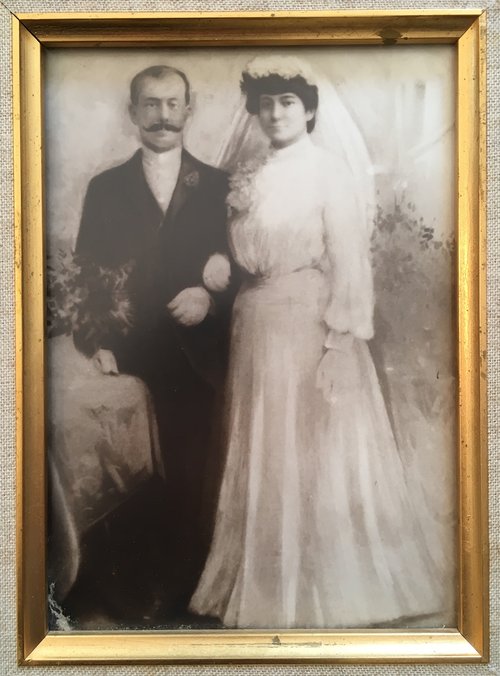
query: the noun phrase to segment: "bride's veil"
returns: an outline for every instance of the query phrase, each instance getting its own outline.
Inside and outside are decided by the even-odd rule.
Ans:
[[[332,81],[326,75],[322,74],[314,79],[318,88],[319,100],[315,128],[311,135],[312,142],[327,150],[342,160],[352,173],[358,205],[364,205],[366,236],[371,234],[375,212],[375,194],[373,166],[366,144],[359,128],[338,93]],[[248,114],[243,95],[235,113],[231,124],[223,136],[215,157],[215,165],[232,174],[239,165],[263,154],[270,144],[260,128],[257,116]]]
[[[349,169],[353,179],[352,183],[356,192],[356,198],[365,217],[366,236],[370,236],[373,228],[376,204],[373,164],[367,146],[359,128],[338,93],[334,85],[325,75],[317,80],[319,95],[319,102],[315,128],[312,134],[312,139],[314,143],[340,158]]]
[[[231,174],[235,172],[238,166],[262,154],[269,145],[269,141],[261,130],[256,117],[247,112],[243,95],[232,122],[222,139],[215,157],[215,165]]]

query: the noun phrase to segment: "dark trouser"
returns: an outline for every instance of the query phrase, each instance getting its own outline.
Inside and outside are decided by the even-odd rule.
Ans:
[[[124,356],[124,370],[141,377],[150,389],[154,401],[165,473],[165,502],[167,529],[161,536],[167,565],[162,593],[166,612],[181,610],[186,607],[195,588],[208,552],[221,470],[220,466],[221,444],[218,432],[221,425],[221,408],[223,372],[223,342],[218,339],[220,328],[211,319],[192,329],[180,329],[168,316],[163,316],[154,329],[137,334],[135,347]]]
[[[167,530],[163,535],[166,559],[168,563],[164,578],[163,597],[166,612],[177,612],[186,608],[203,568],[210,541],[214,507],[219,477],[213,475],[214,455],[217,451],[214,435],[214,422],[216,418],[214,391],[209,386],[200,381],[195,387],[186,384],[170,388],[166,387],[153,391],[160,436],[160,441],[165,471],[165,501]]]

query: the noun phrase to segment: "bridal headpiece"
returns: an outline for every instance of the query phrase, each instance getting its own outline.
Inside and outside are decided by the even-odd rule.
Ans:
[[[240,84],[241,90],[246,98],[246,110],[253,115],[258,114],[260,109],[260,95],[265,94],[280,94],[291,92],[297,95],[302,101],[306,110],[315,112],[318,107],[318,87],[312,71],[307,64],[296,57],[276,54],[271,54],[266,56],[258,56],[251,60],[243,70]],[[308,132],[313,130],[315,123],[314,118],[308,122]]]
[[[302,77],[308,85],[315,86],[317,83],[313,73],[308,64],[296,57],[274,54],[275,55],[257,56],[249,62],[243,71],[243,76],[255,79],[260,79],[274,75],[278,75],[285,79],[291,79],[297,77]]]

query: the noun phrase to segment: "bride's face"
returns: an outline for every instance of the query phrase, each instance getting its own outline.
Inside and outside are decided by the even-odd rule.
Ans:
[[[314,112],[306,111],[302,101],[295,93],[284,93],[275,95],[261,94],[259,101],[259,111],[258,115],[260,124],[264,132],[270,139],[273,146],[279,148],[291,145],[307,133],[307,122],[312,119]]]

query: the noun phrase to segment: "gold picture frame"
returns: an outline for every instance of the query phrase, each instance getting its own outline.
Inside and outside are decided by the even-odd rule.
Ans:
[[[488,579],[486,405],[486,305],[485,14],[480,10],[463,10],[218,13],[92,13],[20,14],[12,17],[15,150],[16,331],[17,491],[18,654],[21,664],[236,662],[262,661],[320,663],[484,662],[488,660]],[[47,631],[45,548],[46,544],[45,375],[44,342],[44,210],[42,70],[43,51],[52,48],[91,48],[157,46],[381,45],[386,44],[454,44],[457,52],[457,247],[456,251],[458,384],[459,550],[458,628],[438,630],[296,631],[209,631],[61,633]]]

